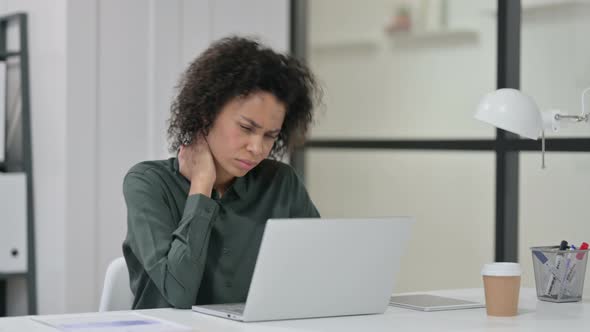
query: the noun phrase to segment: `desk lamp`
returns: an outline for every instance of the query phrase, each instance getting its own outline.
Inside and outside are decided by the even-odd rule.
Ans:
[[[490,124],[496,127],[519,135],[527,138],[537,140],[540,136],[542,140],[542,168],[545,168],[545,131],[550,130],[557,133],[561,121],[582,122],[588,123],[589,119],[589,115],[585,111],[585,104],[584,99],[586,92],[590,91],[589,87],[582,92],[582,111],[580,115],[571,115],[565,114],[558,110],[552,110],[541,112],[533,99],[518,90],[506,88],[494,91],[487,94],[482,98],[477,108],[475,115],[476,119]]]

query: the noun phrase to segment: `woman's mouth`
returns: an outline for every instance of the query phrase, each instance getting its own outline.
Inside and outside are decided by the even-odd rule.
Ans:
[[[249,170],[253,168],[256,164],[255,162],[245,160],[237,159],[236,159],[241,169],[245,170]]]

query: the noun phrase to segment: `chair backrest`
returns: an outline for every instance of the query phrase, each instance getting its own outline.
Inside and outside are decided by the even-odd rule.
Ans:
[[[118,257],[111,262],[108,267],[106,273],[99,309],[99,311],[131,310],[134,298],[130,288],[128,268],[123,257]]]

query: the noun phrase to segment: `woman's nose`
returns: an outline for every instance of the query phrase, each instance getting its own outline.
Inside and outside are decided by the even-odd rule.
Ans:
[[[263,139],[257,135],[252,135],[249,142],[247,147],[248,151],[257,156],[261,154],[263,147],[262,148]]]

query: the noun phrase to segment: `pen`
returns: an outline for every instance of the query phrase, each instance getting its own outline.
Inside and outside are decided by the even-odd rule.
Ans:
[[[580,247],[579,250],[587,250],[589,248],[589,244],[585,242],[583,242]],[[576,255],[576,257],[578,260],[582,260],[584,258],[585,252],[581,252]]]
[[[567,253],[566,256],[565,270],[566,272],[565,281],[561,283],[559,288],[557,294],[563,294],[563,288],[567,286],[568,282],[568,276],[575,267],[575,262],[573,266],[572,265],[570,270],[570,266],[572,259],[572,253]],[[569,246],[571,250],[576,250],[575,244],[574,246],[573,244]]]
[[[549,263],[547,257],[540,251],[533,251],[534,256],[540,261],[542,265],[546,266],[549,271],[551,272],[552,276],[556,278],[559,282],[563,280],[559,277],[559,272],[554,266]]]
[[[572,282],[576,273],[576,261],[574,261],[574,262],[567,272],[565,279],[568,284]],[[580,247],[579,250],[587,250],[589,246],[587,242],[583,242]],[[576,254],[576,260],[581,260],[584,258],[585,252],[581,252],[581,253]]]
[[[556,274],[554,273],[550,278],[550,279],[547,285],[545,293],[549,296],[554,295],[557,278]],[[557,270],[557,274],[561,276],[560,272],[563,259],[563,254],[559,252],[556,254],[555,261],[555,269]],[[559,251],[567,250],[568,246],[568,242],[564,240],[562,240],[559,246]],[[559,278],[560,283],[563,284],[561,278]],[[566,274],[564,273],[563,273],[564,276]]]

